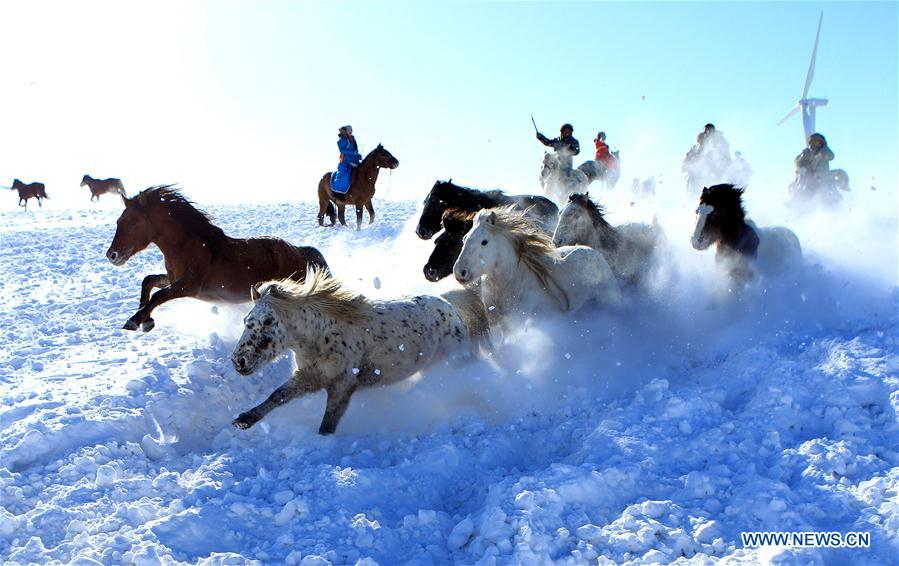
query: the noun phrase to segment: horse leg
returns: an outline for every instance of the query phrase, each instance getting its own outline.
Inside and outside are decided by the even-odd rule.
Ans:
[[[142,282],[141,287],[141,291],[139,307],[144,307],[149,300],[150,294],[153,288],[162,288],[170,286],[170,281],[167,275],[163,274],[146,276]],[[141,325],[141,330],[145,332],[152,330],[155,326],[155,322],[152,317],[148,317]]]
[[[324,435],[329,434],[333,434],[336,430],[338,424],[348,407],[350,399],[356,388],[356,383],[347,383],[340,382],[330,384],[327,388],[327,400],[325,413],[319,429],[319,434]]]
[[[324,218],[328,205],[330,205],[330,201],[323,201],[320,199],[319,205],[319,209],[317,219],[319,226],[324,226]]]
[[[162,304],[170,300],[187,296],[194,296],[196,289],[190,288],[182,281],[175,281],[169,286],[161,289],[152,295],[148,302],[143,306],[127,321],[123,327],[126,330],[136,330],[145,322],[149,319],[153,310]]]
[[[337,207],[338,212],[337,215],[339,221],[341,225],[346,226],[345,213],[345,207],[346,207],[345,203],[338,202]]]
[[[242,429],[250,428],[274,409],[294,399],[321,389],[321,379],[316,375],[311,375],[297,369],[288,381],[278,388],[264,401],[255,407],[239,415],[232,423],[236,427]]]
[[[334,226],[337,222],[336,215],[336,211],[333,203],[329,199],[326,212],[330,220],[330,226]]]
[[[365,203],[365,206],[368,212],[369,218],[369,225],[373,224],[375,216],[375,213],[373,208],[373,204],[371,200],[370,200]]]
[[[42,198],[38,197],[37,196],[38,205],[39,203],[39,208],[42,208]]]
[[[356,229],[358,232],[361,228],[363,213],[363,203],[355,203],[356,215]]]

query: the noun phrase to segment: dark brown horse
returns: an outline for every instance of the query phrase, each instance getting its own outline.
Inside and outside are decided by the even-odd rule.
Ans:
[[[22,182],[18,179],[14,179],[11,189],[19,191],[18,192],[19,199],[18,206],[24,206],[27,211],[27,201],[32,198],[36,198],[40,207],[42,207],[42,200],[45,198],[50,199],[46,193],[44,183],[37,182],[26,184]]]
[[[374,221],[374,212],[372,201],[375,191],[375,185],[380,168],[393,169],[399,167],[399,161],[387,150],[380,143],[375,149],[371,151],[353,171],[353,175],[350,187],[345,198],[337,198],[331,190],[331,172],[326,173],[321,179],[318,186],[319,209],[318,218],[319,225],[324,226],[324,217],[327,213],[333,227],[335,223],[335,204],[337,209],[336,216],[342,225],[346,226],[345,215],[345,208],[347,204],[355,205],[356,211],[357,230],[361,229],[363,210],[363,206],[367,209],[369,216],[369,225]]]
[[[95,200],[99,201],[99,197],[104,194],[115,193],[125,196],[125,190],[121,180],[116,178],[100,179],[95,179],[85,173],[81,182],[82,187],[87,185],[91,193],[91,201]]]
[[[164,302],[181,297],[193,297],[204,301],[236,303],[250,302],[252,285],[270,280],[289,278],[302,281],[309,265],[328,269],[324,257],[314,247],[296,247],[281,239],[268,237],[239,239],[229,237],[203,212],[194,207],[192,203],[171,186],[156,186],[145,190],[132,198],[122,197],[126,208],[117,221],[116,233],[106,255],[113,265],[122,266],[130,257],[155,243],[164,256],[166,274],[145,276],[141,285],[140,308],[124,325],[125,330],[151,330],[155,324],[151,316],[152,311]],[[161,288],[151,296],[152,288]]]

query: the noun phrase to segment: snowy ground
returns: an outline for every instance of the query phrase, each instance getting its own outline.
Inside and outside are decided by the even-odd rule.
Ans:
[[[267,396],[291,371],[286,357],[250,379],[238,375],[228,362],[246,307],[214,307],[191,300],[176,301],[156,312],[157,329],[145,335],[118,330],[136,308],[140,279],[161,269],[161,257],[154,248],[117,269],[104,259],[120,206],[108,199],[91,209],[0,210],[0,564],[52,563],[368,564],[668,562],[683,557],[702,564],[724,558],[742,562],[899,564],[899,365],[897,361],[895,276],[871,275],[872,252],[827,253],[844,234],[818,232],[819,221],[798,229],[809,263],[793,277],[750,291],[739,301],[721,302],[710,289],[715,278],[712,256],[689,250],[689,208],[675,209],[659,217],[671,238],[673,276],[654,295],[618,315],[587,311],[567,320],[535,324],[505,346],[503,369],[485,361],[459,369],[445,368],[395,386],[358,393],[334,437],[317,436],[324,396],[292,402],[249,431],[235,430],[229,420]],[[432,244],[415,239],[409,227],[415,203],[381,203],[377,224],[360,232],[316,227],[311,204],[209,207],[217,222],[231,235],[273,234],[322,248],[333,269],[358,289],[379,297],[444,289],[427,284],[420,272]],[[743,549],[740,531],[871,532],[871,549]]]

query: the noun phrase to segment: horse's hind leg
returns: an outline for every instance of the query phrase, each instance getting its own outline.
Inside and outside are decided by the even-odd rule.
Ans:
[[[274,409],[296,398],[321,389],[320,380],[310,375],[305,375],[297,370],[288,381],[278,388],[264,401],[255,407],[239,415],[232,423],[236,427],[242,429],[250,428]]]
[[[346,207],[345,203],[337,203],[337,216],[339,221],[341,225],[346,226],[345,213],[345,207]]]
[[[319,434],[333,434],[336,430],[338,424],[348,407],[352,395],[356,388],[356,384],[338,383],[330,385],[327,389],[327,401],[325,413],[319,429]]]
[[[356,215],[356,229],[358,232],[361,228],[363,213],[363,204],[359,203],[355,203]]]
[[[375,213],[373,208],[373,204],[371,200],[370,200],[365,203],[365,206],[368,212],[369,218],[369,224],[373,224],[375,216]]]
[[[141,287],[141,291],[139,307],[141,308],[145,306],[149,300],[150,294],[153,288],[162,288],[170,286],[170,279],[164,274],[146,276],[142,282]],[[141,323],[141,330],[145,332],[152,330],[155,326],[155,322],[152,317],[148,317],[145,321]]]

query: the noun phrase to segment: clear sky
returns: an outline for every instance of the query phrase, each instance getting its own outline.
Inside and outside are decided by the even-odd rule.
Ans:
[[[712,120],[757,171],[756,183],[771,182],[781,189],[792,176],[792,158],[804,146],[800,119],[775,126],[801,95],[820,9],[825,16],[811,96],[830,98],[830,105],[818,111],[818,129],[827,136],[837,156],[834,166],[848,169],[855,187],[876,184],[895,191],[897,151],[897,3],[678,3],[375,3],[84,3],[6,2],[0,8],[5,44],[0,60],[0,184],[16,178],[46,181],[51,196],[87,195],[78,185],[82,174],[122,177],[130,192],[157,183],[178,182],[198,202],[311,199],[321,174],[336,167],[336,129],[352,123],[364,151],[382,141],[402,164],[379,184],[379,197],[420,199],[438,177],[480,187],[502,187],[514,192],[539,192],[537,174],[543,149],[534,139],[531,112],[546,135],[555,135],[561,122],[571,121],[588,159],[596,129],[606,130],[610,143],[621,150],[624,179],[662,174],[665,185],[682,189],[678,165],[704,123]]]

